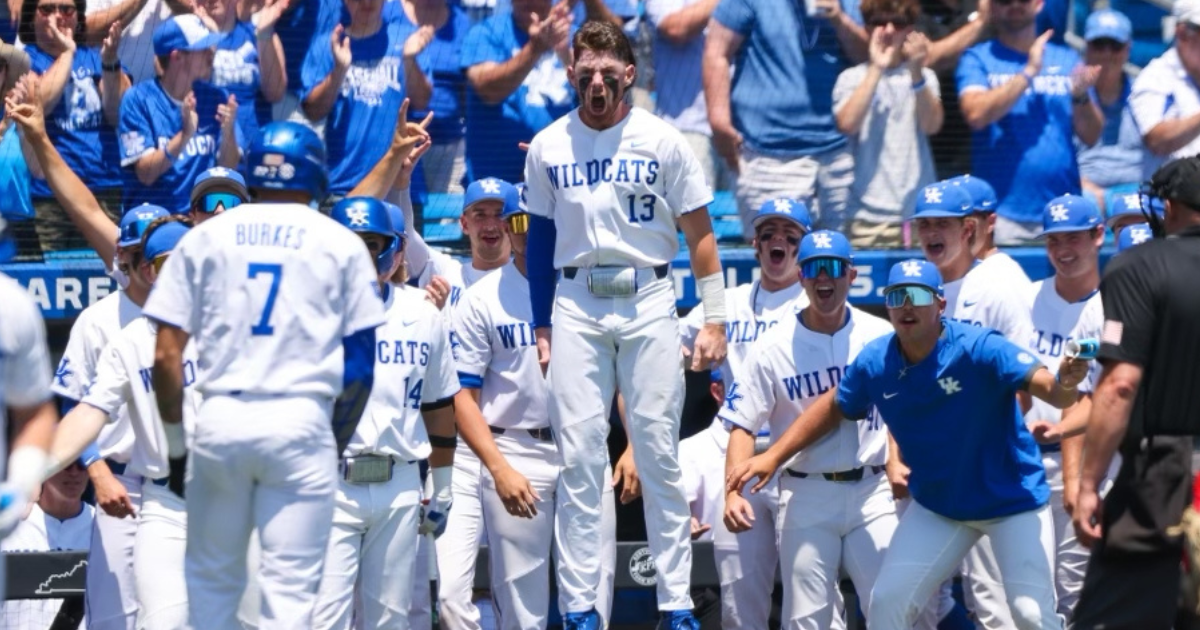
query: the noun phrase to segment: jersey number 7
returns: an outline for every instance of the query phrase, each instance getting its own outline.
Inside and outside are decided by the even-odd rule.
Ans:
[[[268,336],[273,335],[274,329],[269,323],[276,299],[282,274],[282,265],[274,263],[249,263],[248,268],[248,278],[253,279],[262,274],[269,274],[271,278],[271,283],[265,304],[259,322],[251,327],[251,334],[257,336]]]

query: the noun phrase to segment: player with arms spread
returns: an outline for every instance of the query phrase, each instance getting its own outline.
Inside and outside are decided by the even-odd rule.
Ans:
[[[838,428],[843,419],[868,419],[873,406],[884,419],[910,469],[909,488],[913,501],[900,520],[870,596],[868,612],[872,630],[908,630],[925,604],[983,534],[991,537],[1015,627],[1022,630],[1062,628],[1055,610],[1053,527],[1048,501],[1050,493],[1036,442],[1025,425],[1015,394],[1021,389],[1062,409],[1077,401],[1077,385],[1088,374],[1087,362],[1064,358],[1055,377],[1029,353],[992,330],[946,319],[941,277],[933,263],[909,259],[892,267],[884,296],[894,331],[865,345],[835,387],[813,401],[766,452],[732,468],[727,478],[729,492],[739,492],[756,477],[761,478],[754,490],[765,484],[781,464]]]
[[[310,627],[333,517],[338,457],[355,430],[373,384],[375,330],[384,320],[384,309],[373,280],[375,266],[361,238],[311,208],[326,194],[327,179],[321,142],[311,130],[297,123],[278,122],[267,125],[249,150],[249,184],[258,201],[214,218],[188,232],[168,259],[143,312],[159,324],[153,379],[168,441],[182,441],[183,348],[193,336],[200,367],[195,386],[203,398],[190,457],[186,497],[189,526],[185,565],[191,623],[197,627],[236,628],[239,599],[246,582],[246,554],[252,529],[259,529],[262,552],[258,582],[262,596],[261,629]]]
[[[608,460],[605,445],[614,390],[625,394],[634,458],[641,478],[650,548],[658,570],[658,606],[664,613],[660,628],[697,628],[689,592],[691,566],[690,515],[676,458],[684,382],[674,292],[668,268],[678,249],[677,231],[683,229],[707,319],[694,344],[693,370],[723,361],[726,348],[724,282],[707,208],[713,199],[699,164],[681,134],[656,117],[624,102],[637,73],[631,45],[621,30],[609,23],[587,22],[577,32],[573,40],[574,63],[567,71],[582,105],[534,137],[526,161],[527,207],[531,217],[528,264],[533,322],[542,366],[549,368],[554,385],[549,415],[563,456],[562,480],[569,497],[555,528],[565,550],[559,569],[565,592],[565,628],[596,628],[599,621],[595,606],[601,578],[601,497]],[[562,271],[555,297],[555,269]]]

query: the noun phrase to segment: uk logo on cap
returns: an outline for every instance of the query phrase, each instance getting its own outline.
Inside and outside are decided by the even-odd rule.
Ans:
[[[1048,202],[1043,211],[1043,235],[1055,233],[1086,231],[1101,225],[1101,220],[1099,208],[1090,198],[1076,195],[1063,195]]]
[[[923,266],[919,261],[909,260],[901,263],[904,274],[907,277],[920,277],[921,275]]]
[[[926,203],[940,203],[943,197],[941,188],[931,187],[926,187],[923,192],[924,199]]]
[[[1062,222],[1068,220],[1069,216],[1069,212],[1067,208],[1061,204],[1053,204],[1049,209],[1053,222]]]

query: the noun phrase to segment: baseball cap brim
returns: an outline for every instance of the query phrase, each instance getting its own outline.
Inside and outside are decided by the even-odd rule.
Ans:
[[[920,287],[928,289],[940,297],[943,295],[942,291],[938,288],[922,282],[910,281],[912,282],[902,282],[885,286],[883,291],[885,293],[895,288],[910,286]]]
[[[214,177],[201,182],[192,188],[189,202],[193,203],[205,194],[214,191],[228,191],[239,195],[245,200],[250,200],[250,194],[246,187],[232,179],[221,177]]]
[[[912,214],[912,219],[925,218],[965,218],[970,213],[960,213],[948,210],[938,209],[931,209]]]
[[[796,225],[807,233],[810,229],[795,217],[782,213],[774,213],[755,217],[752,221],[752,227],[756,229],[765,221],[776,218],[786,220]]]

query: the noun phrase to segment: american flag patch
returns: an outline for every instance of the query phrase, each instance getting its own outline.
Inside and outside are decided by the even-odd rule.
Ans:
[[[1121,344],[1123,333],[1123,326],[1122,322],[1111,320],[1106,320],[1103,327],[1100,339],[1101,343],[1118,346]]]

